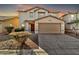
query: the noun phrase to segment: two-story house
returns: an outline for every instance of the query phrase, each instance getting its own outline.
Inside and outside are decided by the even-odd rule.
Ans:
[[[65,22],[65,25],[66,29],[65,27],[66,32],[74,32],[74,29],[78,31],[79,33],[79,25],[77,26],[76,27],[76,23],[71,23],[75,20],[79,20],[79,13],[70,13],[69,11],[69,13],[63,16],[63,18]]]
[[[59,13],[61,12],[57,11],[52,12],[54,11],[51,12],[48,10],[44,8],[39,7],[35,7],[24,11],[19,11],[19,14],[20,26],[23,24],[25,25],[26,31],[28,31],[38,33],[64,33],[64,21],[63,20],[59,18]]]

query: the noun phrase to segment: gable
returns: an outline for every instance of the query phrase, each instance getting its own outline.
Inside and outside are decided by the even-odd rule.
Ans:
[[[29,12],[33,12],[38,9],[40,8],[34,8],[26,11]]]
[[[33,12],[37,12],[38,11],[39,12],[44,12],[45,11],[50,12],[48,10],[43,8],[40,8],[36,10]]]
[[[18,12],[28,12],[34,10],[39,9],[39,7],[35,7],[25,10],[18,10]]]
[[[47,23],[64,23],[64,21],[62,21],[54,17],[48,16],[49,17],[41,18],[35,22],[44,23],[46,22]]]

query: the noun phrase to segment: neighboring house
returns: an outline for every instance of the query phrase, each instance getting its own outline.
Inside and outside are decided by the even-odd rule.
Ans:
[[[66,32],[73,32],[75,27],[76,30],[79,30],[79,26],[75,26],[77,25],[75,24],[70,23],[73,22],[75,20],[79,19],[79,12],[78,14],[74,13],[69,13],[65,15],[64,14],[63,18],[65,22],[65,28]]]
[[[53,11],[51,12],[48,10],[43,8],[37,7],[33,7],[35,8],[32,8],[28,10],[23,11],[19,11],[19,15],[20,27],[23,23],[24,25],[25,23],[26,31],[29,31],[37,33],[64,33],[64,27],[65,29],[64,25],[64,21],[63,20],[58,17],[60,17],[59,13],[61,12],[57,11]]]
[[[5,27],[8,26],[13,26],[15,28],[19,27],[19,21],[17,16],[0,16],[0,33],[4,32],[5,31]]]

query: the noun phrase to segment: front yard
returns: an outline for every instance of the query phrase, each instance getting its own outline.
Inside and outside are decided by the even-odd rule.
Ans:
[[[26,45],[22,47],[24,48],[20,50],[18,49],[13,49],[19,47],[20,46],[20,42],[17,41],[8,35],[0,35],[0,54],[5,54],[3,55],[10,54],[8,55],[13,54],[15,55],[16,54],[28,55],[28,54],[32,55],[36,54],[34,55],[38,54],[36,55],[79,55],[79,39],[73,36],[71,36],[67,34],[37,34],[39,35],[32,33],[32,37],[31,35],[25,42]],[[28,48],[25,48],[26,47]]]
[[[28,51],[31,51],[33,49],[38,49],[38,44],[37,35],[33,34],[30,35],[32,36],[30,36],[26,39],[25,39],[24,43],[25,41],[25,46],[24,44],[21,48],[21,42],[17,40],[12,36],[8,35],[0,35],[0,54],[27,54],[28,53],[29,55]],[[20,37],[19,39],[22,41],[24,39]],[[23,52],[26,51],[25,53]],[[23,35],[22,33],[21,35]],[[19,33],[20,33],[20,32],[19,31]],[[25,32],[24,31],[24,33],[25,33]],[[13,34],[14,34],[14,33],[13,32]],[[24,49],[24,50],[23,51],[23,49]],[[22,50],[22,51],[21,52],[21,50]]]

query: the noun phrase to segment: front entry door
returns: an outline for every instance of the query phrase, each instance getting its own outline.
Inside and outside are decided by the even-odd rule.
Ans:
[[[35,26],[34,24],[31,24],[31,31],[34,32]]]

